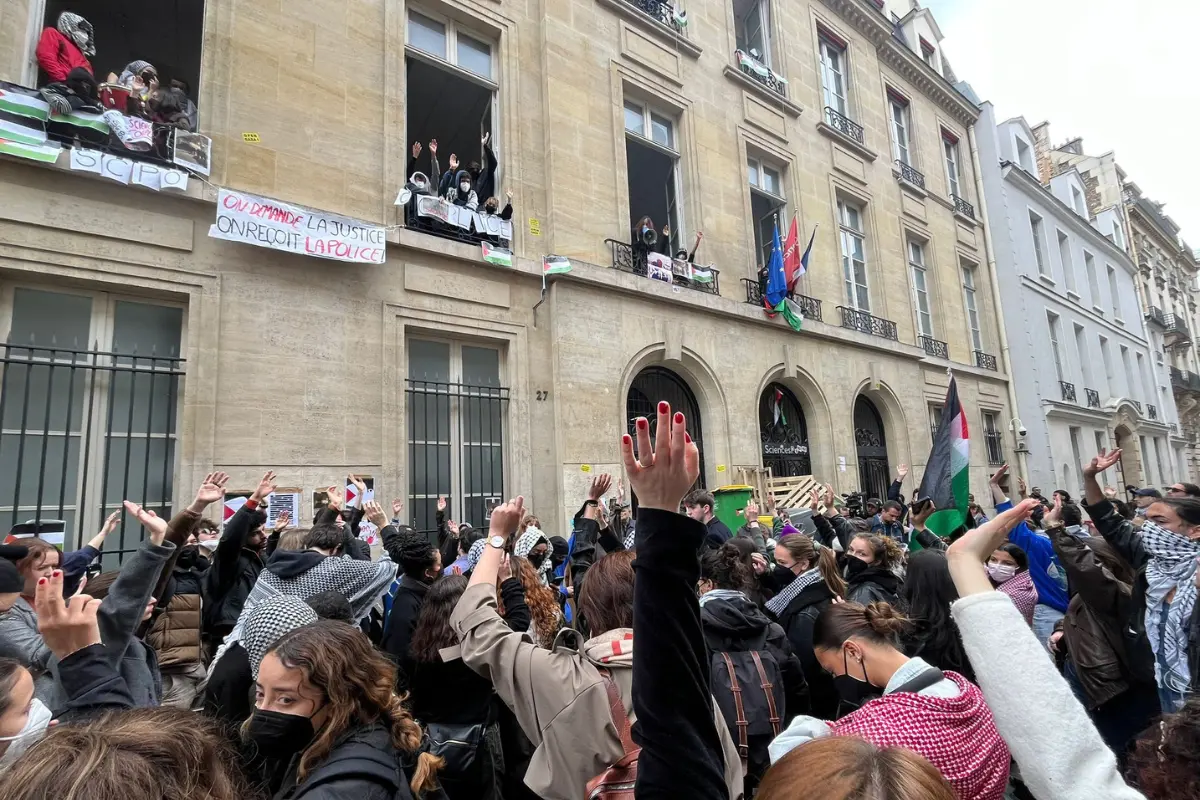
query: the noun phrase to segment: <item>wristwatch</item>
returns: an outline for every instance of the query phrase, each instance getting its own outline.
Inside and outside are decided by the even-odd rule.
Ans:
[[[505,548],[506,539],[502,536],[497,535],[489,538],[488,543],[491,547],[502,550]]]

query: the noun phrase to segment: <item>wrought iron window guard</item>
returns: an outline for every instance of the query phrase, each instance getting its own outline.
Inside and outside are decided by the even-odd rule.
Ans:
[[[898,341],[898,330],[895,322],[874,316],[867,312],[843,306],[836,307],[841,315],[841,327],[858,331],[883,338]]]
[[[947,343],[921,334],[918,338],[919,343],[927,354],[933,356],[945,359],[949,359],[948,347]]]
[[[630,244],[609,238],[604,241],[610,246],[612,259],[611,268],[648,278],[649,270],[645,257],[647,252],[635,248]],[[719,269],[704,267],[705,271],[711,273],[711,280],[706,281],[687,277],[676,272],[672,272],[672,285],[720,296],[719,285]]]
[[[824,108],[827,125],[861,145],[865,145],[864,128],[860,125],[831,107],[827,106]]]

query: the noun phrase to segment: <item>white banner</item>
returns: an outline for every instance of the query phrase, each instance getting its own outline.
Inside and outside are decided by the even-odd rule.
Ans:
[[[224,189],[219,192],[216,221],[209,229],[209,237],[305,255],[357,263],[385,263],[386,235],[383,227],[364,223],[345,217],[312,211],[277,201]]]
[[[99,174],[122,183],[133,183],[157,191],[161,189],[170,189],[186,191],[188,183],[188,173],[160,165],[132,160],[90,149],[74,147],[70,149],[70,166],[72,170]]]
[[[511,221],[501,219],[499,216],[472,211],[464,206],[455,205],[440,198],[426,195],[417,197],[417,214],[421,216],[433,218],[468,231],[472,229],[481,234],[511,241],[513,237],[513,227]]]

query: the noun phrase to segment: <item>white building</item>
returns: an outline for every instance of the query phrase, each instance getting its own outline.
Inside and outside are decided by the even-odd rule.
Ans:
[[[1057,487],[1075,494],[1081,489],[1081,463],[1100,448],[1121,447],[1124,451],[1117,479],[1121,484],[1162,485],[1184,474],[1182,441],[1171,442],[1171,427],[1179,422],[1166,371],[1155,354],[1145,326],[1136,285],[1136,268],[1125,249],[1126,239],[1119,205],[1090,215],[1083,177],[1070,166],[1040,176],[1034,132],[1022,117],[997,124],[991,103],[985,103],[977,128],[988,223],[991,229],[1019,414],[1012,424],[1027,430],[1021,450],[1030,484],[1047,494]]]

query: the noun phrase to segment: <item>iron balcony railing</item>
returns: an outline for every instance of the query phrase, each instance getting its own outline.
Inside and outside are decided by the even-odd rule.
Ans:
[[[956,195],[952,195],[952,199],[954,203],[955,212],[972,219],[976,218],[973,204],[962,198]]]
[[[1143,414],[1143,407],[1141,402],[1137,400],[1132,400],[1131,402],[1138,412],[1139,414]]]
[[[659,0],[627,0],[629,4],[638,9],[657,21],[666,25],[679,33],[683,33],[684,25],[683,18],[677,15],[673,4]]]
[[[1178,424],[1173,422],[1168,424],[1169,431],[1173,434],[1178,434]]]
[[[821,300],[803,295],[792,295],[791,299],[799,305],[804,318],[822,322]],[[764,287],[758,280],[750,279],[742,279],[745,289],[747,303],[759,307],[763,306]]]
[[[1151,420],[1157,420],[1158,418],[1157,409],[1155,405],[1151,404],[1147,404],[1146,408],[1148,417]]]
[[[1149,306],[1145,315],[1146,321],[1157,325],[1164,329],[1167,327],[1166,320],[1166,316],[1162,309],[1156,306]]]
[[[735,52],[741,73],[775,93],[786,97],[786,80],[774,73],[771,69],[748,53],[740,50]],[[763,71],[757,70],[743,60],[743,56],[754,61]]]
[[[1089,388],[1085,388],[1086,404],[1088,408],[1100,409],[1100,398],[1097,390]]]
[[[612,257],[612,268],[648,278],[649,271],[645,251],[635,251],[631,245],[614,239],[606,239],[605,242],[610,246]],[[678,286],[712,294],[719,295],[719,271],[714,268],[706,268],[705,272],[710,273],[710,279],[704,280],[689,278],[677,272],[672,273],[672,284]]]
[[[993,371],[998,371],[998,364],[995,356],[979,350],[974,351],[976,367],[987,369]]]
[[[933,338],[929,336],[921,335],[918,338],[918,342],[927,354],[933,356],[945,359],[949,358],[947,343]]]
[[[898,330],[895,322],[874,316],[869,313],[848,307],[838,306],[841,317],[841,327],[858,331],[883,338],[898,341]]]
[[[1003,451],[1002,434],[998,431],[985,431],[984,435],[989,466],[999,466],[1005,463]]]
[[[1191,338],[1190,333],[1184,318],[1176,314],[1166,314],[1164,320],[1164,324],[1165,332],[1169,335],[1175,335],[1175,344],[1184,343],[1189,343]]]
[[[900,179],[923,190],[925,189],[925,176],[917,169],[901,160],[897,159],[895,162],[897,166]]]
[[[1073,384],[1065,381],[1059,380],[1062,399],[1064,401],[1073,403],[1077,402],[1076,390]]]
[[[826,106],[824,110],[827,124],[832,128],[852,139],[859,144],[865,144],[864,130],[862,126],[852,120],[831,107]]]

